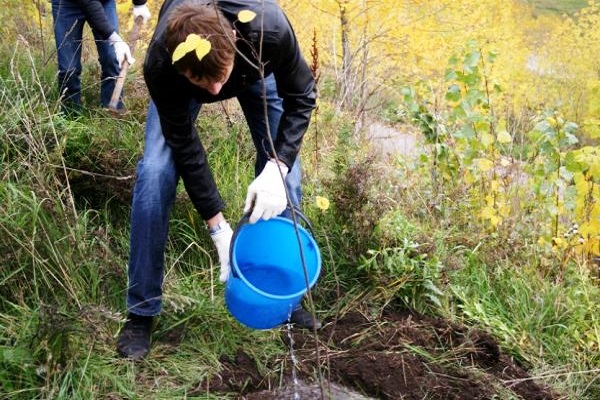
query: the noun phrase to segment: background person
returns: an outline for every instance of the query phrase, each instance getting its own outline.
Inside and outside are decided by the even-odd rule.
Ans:
[[[202,104],[236,97],[246,118],[256,150],[255,179],[248,188],[244,212],[251,211],[250,223],[283,213],[288,204],[282,174],[293,206],[299,206],[301,199],[299,153],[301,143],[315,105],[315,83],[311,72],[300,52],[299,45],[289,21],[275,1],[269,0],[259,2],[231,1],[166,0],[160,12],[159,20],[145,59],[144,74],[151,98],[147,114],[144,155],[138,166],[132,204],[130,253],[127,300],[128,318],[119,335],[117,349],[121,356],[135,359],[143,357],[149,352],[153,317],[161,312],[165,252],[169,219],[180,176],[194,206],[204,220],[217,250],[221,267],[220,281],[225,282],[229,274],[229,252],[232,230],[221,212],[225,206],[212,175],[203,146],[194,125]],[[321,323],[299,305],[291,314],[290,322],[307,328],[319,328]],[[250,21],[242,22],[239,18],[240,12],[249,10],[257,16]],[[270,129],[277,158],[272,153],[267,135]],[[264,83],[258,69],[258,65],[264,66]],[[262,48],[262,58],[258,60],[258,50]],[[265,121],[265,101],[268,117]]]
[[[64,111],[77,111],[81,109],[81,79],[82,67],[81,58],[83,29],[86,22],[90,25],[95,41],[101,68],[100,99],[102,107],[108,107],[115,85],[116,79],[119,75],[123,61],[127,60],[131,65],[134,61],[129,47],[119,35],[119,24],[115,0],[52,0],[52,11],[58,62],[58,79],[59,93]],[[150,17],[150,12],[146,4],[146,0],[132,0],[134,5],[133,10],[134,20],[138,15],[143,18],[144,24]],[[116,109],[123,110],[123,103],[121,98]]]

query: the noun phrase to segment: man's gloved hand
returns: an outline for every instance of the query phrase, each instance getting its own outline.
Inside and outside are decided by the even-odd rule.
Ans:
[[[219,230],[210,234],[212,240],[217,250],[220,264],[220,273],[219,280],[222,282],[226,282],[230,274],[230,248],[233,232],[230,226],[226,221],[222,221],[219,225]]]
[[[133,9],[133,13],[134,21],[139,16],[141,16],[144,24],[150,19],[151,15],[150,11],[146,4],[142,5],[134,5]]]
[[[282,164],[278,164],[275,160],[269,160],[262,171],[249,186],[245,202],[244,213],[249,212],[252,208],[252,212],[249,218],[249,223],[254,223],[261,218],[267,220],[282,213],[285,209],[287,204],[287,198],[283,178],[288,174],[288,167]]]
[[[113,32],[109,38],[109,42],[113,47],[120,67],[122,68],[123,62],[126,60],[131,66],[135,61],[132,55],[129,46],[123,40],[117,32]]]

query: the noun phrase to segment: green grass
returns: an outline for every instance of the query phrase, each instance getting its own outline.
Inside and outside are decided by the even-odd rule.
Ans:
[[[533,267],[525,265],[519,267],[508,263],[499,263],[495,266],[482,264],[473,253],[466,260],[466,266],[452,274],[450,288],[453,294],[453,315],[460,316],[461,322],[468,321],[489,329],[502,340],[504,347],[525,365],[535,366],[536,372],[548,382],[565,392],[574,393],[575,398],[592,398],[600,387],[593,379],[598,373],[597,367],[600,363],[600,358],[595,350],[600,343],[600,306],[597,301],[600,296],[600,289],[591,271],[572,265],[568,266],[563,279],[554,282]],[[577,371],[565,379],[558,374],[565,371]],[[593,382],[588,388],[585,382]]]
[[[583,8],[587,6],[589,0],[527,0],[527,3],[531,4],[537,12],[542,13],[553,13],[564,14],[562,13],[570,14],[574,13]]]

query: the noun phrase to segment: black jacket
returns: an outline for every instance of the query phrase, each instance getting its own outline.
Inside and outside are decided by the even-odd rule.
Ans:
[[[171,57],[164,44],[167,16],[170,10],[185,0],[167,0],[160,11],[158,24],[147,52],[144,67],[144,75],[151,97],[157,108],[164,137],[172,150],[177,170],[195,207],[204,219],[210,218],[222,210],[224,206],[209,167],[204,149],[194,126],[194,119],[189,110],[190,100],[195,99],[204,104],[234,97],[243,92],[249,84],[260,80],[259,72],[238,54],[235,59],[233,71],[217,96],[212,95],[206,91],[192,84],[173,67]],[[283,100],[283,110],[275,146],[278,158],[291,168],[298,154],[303,136],[307,129],[311,113],[315,106],[314,78],[301,54],[298,42],[288,19],[274,0],[264,0],[264,7],[262,63],[265,67],[265,76],[273,73],[277,84],[278,94]],[[257,64],[252,48],[258,50],[261,34],[261,13],[263,9],[263,2],[236,0],[217,0],[217,5],[236,30],[238,50]],[[258,14],[250,23],[240,23],[237,19],[238,12],[250,9]]]
[[[107,18],[102,5],[107,0],[62,0],[65,1],[71,1],[79,5],[85,16],[87,21],[93,30],[99,33],[102,39],[107,40],[112,33],[118,31],[118,27],[113,27]],[[132,0],[133,5],[142,5],[146,3],[146,0]]]

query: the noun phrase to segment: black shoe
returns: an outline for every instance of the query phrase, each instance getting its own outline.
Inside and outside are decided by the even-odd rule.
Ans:
[[[302,308],[298,308],[292,312],[290,317],[289,322],[303,328],[312,330],[316,329],[317,330],[321,328],[322,324],[314,315]]]
[[[122,357],[137,360],[144,358],[149,353],[150,347],[150,339],[153,322],[153,317],[149,316],[141,316],[130,313],[126,322],[119,334],[117,342],[117,352]]]

